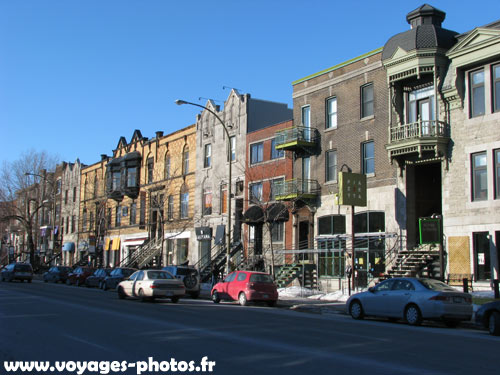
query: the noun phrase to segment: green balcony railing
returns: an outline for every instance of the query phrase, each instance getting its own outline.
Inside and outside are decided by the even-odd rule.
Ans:
[[[292,149],[296,147],[315,147],[318,139],[319,138],[317,129],[315,128],[300,126],[295,126],[290,128],[284,129],[277,132],[275,134],[276,149]]]
[[[291,200],[300,198],[303,199],[312,199],[316,198],[320,191],[320,186],[317,180],[305,179],[293,179],[288,181],[276,182],[273,187],[274,194],[275,200]]]

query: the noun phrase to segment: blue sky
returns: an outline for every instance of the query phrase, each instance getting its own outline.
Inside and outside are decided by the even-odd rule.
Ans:
[[[392,35],[407,30],[406,14],[425,2],[409,0],[353,0],[349,2],[328,0],[247,0],[204,0],[0,0],[0,162],[16,160],[27,149],[45,150],[69,162],[78,158],[87,165],[99,161],[101,154],[111,154],[121,135],[129,141],[135,129],[140,129],[144,137],[153,137],[157,129],[169,133],[194,123],[198,108],[174,105],[174,100],[178,98],[205,104],[208,97],[223,102],[230,92],[222,86],[234,87],[257,98],[286,103],[292,108],[292,89],[291,82],[382,46]],[[496,0],[459,1],[437,0],[428,3],[447,13],[443,26],[461,33],[496,20],[500,15],[500,2]]]

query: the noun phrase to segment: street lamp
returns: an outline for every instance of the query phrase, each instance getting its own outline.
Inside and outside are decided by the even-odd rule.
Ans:
[[[229,264],[231,255],[231,203],[232,191],[231,187],[232,171],[231,146],[230,143],[230,136],[227,128],[225,124],[219,116],[215,112],[208,108],[202,105],[178,99],[174,102],[178,105],[190,105],[202,108],[213,114],[222,125],[226,135],[227,141],[227,147],[228,173],[228,189],[227,208],[228,218],[227,222],[226,243],[227,248],[226,263],[226,274],[229,274],[230,270]]]

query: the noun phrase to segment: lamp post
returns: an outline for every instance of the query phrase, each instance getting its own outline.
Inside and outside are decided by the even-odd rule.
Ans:
[[[55,199],[56,191],[55,182],[54,180],[50,181],[45,175],[39,175],[40,174],[26,172],[24,176],[32,176],[40,178],[51,185],[52,205],[52,228],[50,237],[52,245],[52,251],[51,256],[55,255],[54,254],[55,246],[55,231],[56,209],[56,204]],[[49,201],[43,199],[41,207]],[[43,173],[45,174],[45,169]],[[42,195],[42,199],[44,198]]]
[[[228,174],[228,187],[227,194],[228,192],[227,203],[227,211],[228,215],[226,237],[227,254],[226,257],[226,274],[230,273],[230,268],[229,264],[231,255],[231,203],[232,191],[231,187],[232,171],[231,148],[230,136],[227,128],[225,124],[219,116],[215,112],[208,108],[202,105],[178,99],[174,102],[178,105],[186,105],[184,104],[195,106],[206,110],[215,116],[222,125],[226,135],[227,140],[226,142],[227,146]]]

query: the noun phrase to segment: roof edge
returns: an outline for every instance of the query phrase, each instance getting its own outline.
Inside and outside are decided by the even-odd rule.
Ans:
[[[326,69],[297,80],[292,82],[292,85],[295,85],[305,81],[319,76],[324,74],[338,69],[358,61],[376,54],[381,52],[383,51],[383,47],[381,47],[376,49],[346,61]]]

